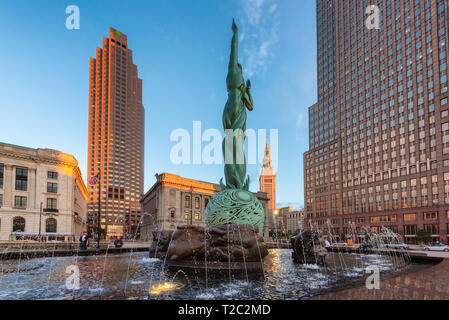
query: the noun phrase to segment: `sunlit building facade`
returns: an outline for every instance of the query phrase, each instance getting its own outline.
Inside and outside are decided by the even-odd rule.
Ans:
[[[121,236],[127,233],[134,233],[140,221],[140,198],[143,192],[144,166],[144,108],[142,102],[142,81],[138,76],[137,66],[133,62],[133,55],[127,44],[127,36],[110,27],[109,32],[109,38],[103,37],[103,47],[96,50],[96,57],[90,59],[89,98],[88,173],[88,181],[99,173],[99,185],[89,185],[89,191],[91,199],[89,210],[95,225],[99,202],[100,206],[101,227],[107,230],[108,236]]]
[[[0,143],[0,241],[30,241],[55,242],[76,242],[87,228],[87,205],[89,194],[81,175],[77,160],[71,155],[56,150],[40,148],[36,149],[4,143]]]
[[[416,243],[416,231],[424,229],[431,233],[435,241],[447,241],[449,217],[449,114],[447,74],[448,0],[403,0],[361,1],[317,0],[318,102],[309,109],[309,150],[304,154],[306,227],[312,222],[314,226],[330,230],[336,234],[363,233],[363,227],[379,230],[383,225],[400,234],[405,242]],[[374,17],[366,12],[368,5],[376,5],[379,9],[379,29],[367,27],[366,20]]]

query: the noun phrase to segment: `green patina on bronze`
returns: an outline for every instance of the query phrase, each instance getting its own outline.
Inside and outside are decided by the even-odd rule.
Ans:
[[[250,90],[252,85],[249,80],[245,83],[242,72],[242,67],[238,61],[238,28],[233,19],[232,29],[233,34],[230,59],[226,81],[228,93],[228,99],[223,112],[223,126],[226,136],[223,142],[223,153],[225,160],[225,173],[226,185],[221,178],[220,184],[223,190],[212,198],[206,209],[206,224],[209,228],[227,224],[244,224],[257,226],[262,233],[264,222],[264,210],[260,202],[253,194],[248,191],[250,182],[248,177],[246,177],[246,161],[244,153],[244,146],[247,116],[246,109],[253,111],[253,102]]]
[[[226,190],[219,192],[209,203],[206,210],[206,225],[209,227],[215,227],[228,224],[240,224],[256,226],[258,227],[259,232],[262,232],[264,224],[264,210],[259,200],[250,192],[245,190],[231,189],[226,189]]]
[[[231,52],[226,81],[228,93],[228,99],[224,109],[222,120],[224,129],[226,136],[223,141],[223,153],[225,160],[225,170],[226,186],[221,180],[220,183],[223,189],[238,189],[249,190],[249,178],[246,178],[246,161],[244,153],[244,145],[247,115],[246,108],[252,111],[253,107],[253,103],[250,91],[252,83],[248,80],[245,87],[245,83],[242,72],[242,67],[238,61],[238,28],[233,20],[232,31],[233,29],[233,36],[231,46]]]

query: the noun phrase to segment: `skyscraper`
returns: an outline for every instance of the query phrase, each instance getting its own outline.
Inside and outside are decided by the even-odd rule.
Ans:
[[[264,155],[263,165],[260,177],[260,192],[266,192],[269,199],[268,204],[268,209],[272,211],[276,209],[276,176],[273,168],[272,163],[269,146],[267,141],[266,145],[265,156]]]
[[[329,221],[334,234],[362,233],[363,227],[379,230],[383,225],[400,234],[406,242],[415,243],[417,231],[423,229],[431,233],[435,240],[447,241],[449,217],[449,115],[447,73],[448,0],[435,0],[361,1],[317,0],[318,102],[309,109],[309,150],[304,155],[306,219],[327,230]],[[373,28],[377,9],[379,13],[379,29]]]
[[[137,66],[133,62],[132,51],[128,48],[127,36],[110,27],[109,32],[109,38],[103,37],[103,47],[96,50],[96,57],[90,59],[89,100],[88,182],[94,176],[99,174],[99,180],[98,185],[89,185],[91,201],[89,205],[89,212],[96,218],[100,202],[100,217],[101,227],[107,230],[108,236],[121,235],[125,232],[133,232],[139,223],[141,208],[139,200],[143,192],[144,148],[144,108],[142,104],[142,80],[138,78]]]

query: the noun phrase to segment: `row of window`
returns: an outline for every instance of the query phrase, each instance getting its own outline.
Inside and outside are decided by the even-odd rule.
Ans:
[[[20,191],[27,191],[28,181],[28,169],[22,168],[16,168],[15,183],[15,190]],[[52,193],[57,193],[57,183],[50,183],[50,181],[47,185],[47,192]],[[3,188],[4,180],[4,165],[0,165],[0,189]],[[47,178],[57,180],[58,178],[58,172],[48,171],[47,174]]]
[[[192,203],[191,201],[191,197],[190,195],[186,195],[185,198],[184,207],[187,208],[191,208]],[[200,209],[200,197],[195,197],[194,200],[194,208],[196,209]],[[204,202],[204,208],[206,208],[208,204],[209,200],[207,197]]]
[[[370,223],[391,222],[397,222],[397,215],[386,215],[382,216],[374,216],[370,217]],[[357,224],[365,224],[365,217],[359,217],[355,218],[343,218],[343,224],[351,224],[353,221]],[[423,220],[437,220],[439,216],[439,212],[426,212],[422,214],[423,216]],[[403,221],[417,221],[417,214],[415,213],[403,214]],[[332,225],[339,225],[340,221],[339,219],[333,219],[331,222]],[[307,213],[308,218],[312,218],[314,216],[310,213]],[[328,221],[323,220],[319,223],[324,224]],[[449,210],[446,213],[447,218],[449,219]]]
[[[25,218],[21,217],[15,217],[13,220],[12,232],[25,232],[26,222]],[[57,220],[54,218],[47,218],[45,221],[45,226],[46,224],[45,231],[47,233],[57,233]],[[1,225],[1,219],[0,221],[0,227]]]
[[[27,197],[23,196],[15,196],[14,201],[14,207],[23,209],[27,208]],[[47,198],[47,204],[46,209],[55,210],[57,209],[57,199],[55,198]],[[0,195],[0,206],[2,206],[3,202],[3,195]]]

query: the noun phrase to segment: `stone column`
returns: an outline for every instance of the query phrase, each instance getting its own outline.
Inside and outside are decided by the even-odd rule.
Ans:
[[[12,207],[14,203],[13,195],[14,185],[14,180],[13,167],[10,165],[5,165],[4,172],[4,194],[3,205],[6,207]]]
[[[27,185],[28,196],[27,207],[31,209],[33,213],[37,207],[38,209],[39,207],[40,206],[36,204],[36,196],[37,186],[36,179],[37,181],[36,172],[37,170],[33,168],[28,168],[28,187]]]

